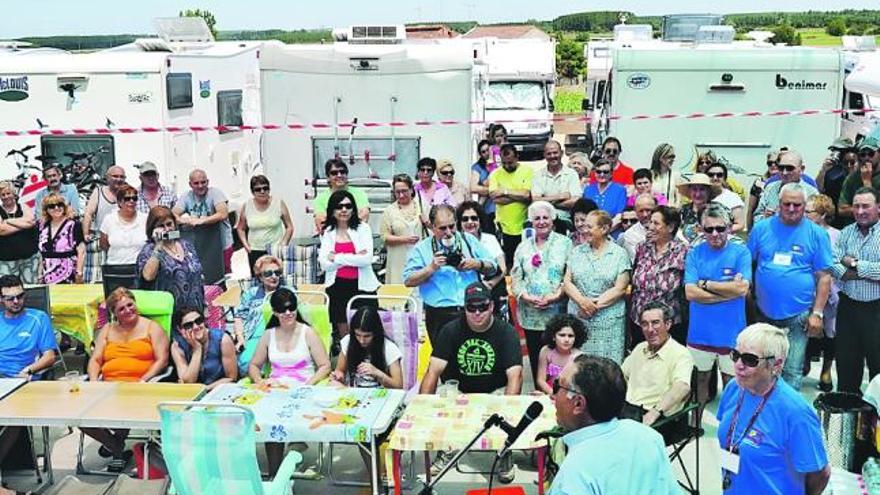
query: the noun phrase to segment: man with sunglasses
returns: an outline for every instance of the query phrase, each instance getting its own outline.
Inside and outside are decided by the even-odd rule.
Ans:
[[[855,223],[844,228],[839,235],[835,251],[835,262],[831,267],[832,274],[838,279],[840,300],[837,312],[835,346],[838,382],[838,390],[842,392],[860,393],[864,369],[867,364],[869,381],[880,372],[880,281],[880,212],[878,208],[878,191],[869,187],[863,187],[855,192],[852,209],[855,215]]]
[[[415,244],[410,252],[403,270],[404,284],[408,287],[418,287],[421,298],[424,304],[426,329],[432,343],[436,342],[441,328],[447,323],[459,317],[461,312],[464,290],[469,284],[479,281],[481,276],[491,276],[497,272],[498,268],[491,256],[479,240],[470,234],[457,232],[454,208],[448,205],[436,205],[429,211],[429,221],[431,225],[431,235]]]
[[[473,282],[464,291],[465,314],[442,327],[438,339],[432,339],[433,349],[428,369],[420,385],[420,394],[435,394],[439,380],[458,380],[459,391],[463,393],[475,393],[517,395],[521,393],[523,378],[522,354],[518,336],[510,324],[494,315],[494,305],[490,289],[480,282]],[[513,480],[514,472],[510,455],[501,460],[499,480],[508,484]],[[450,452],[439,453],[432,469],[437,472],[451,456]]]
[[[749,290],[752,278],[751,254],[744,244],[737,242],[728,242],[731,234],[731,218],[728,210],[720,204],[710,204],[703,213],[700,224],[705,242],[696,245],[687,254],[684,273],[685,295],[689,303],[689,322],[687,344],[697,368],[697,399],[702,408],[709,401],[710,381],[716,375],[711,371],[716,363],[722,374],[723,384],[727,384],[734,374],[733,364],[729,357],[730,350],[734,347],[737,335],[746,325],[745,298]]]
[[[502,167],[493,171],[489,177],[489,195],[496,205],[496,220],[499,225],[502,235],[502,244],[507,268],[513,266],[513,260],[516,249],[521,241],[525,223],[527,219],[527,208],[531,201],[531,190],[533,183],[533,170],[530,166],[519,164],[519,153],[513,144],[503,144],[501,148]]]
[[[47,184],[46,188],[39,190],[35,195],[35,205],[39,206],[47,195],[54,192],[62,196],[70,207],[74,212],[75,216],[80,216],[83,212],[78,191],[75,185],[63,183],[63,173],[58,163],[50,162],[45,165],[43,169],[43,177]]]
[[[834,227],[840,229],[852,222],[844,218],[840,218],[837,207],[844,182],[851,173],[857,170],[858,162],[858,151],[850,138],[838,138],[829,146],[830,154],[824,161],[816,177],[817,189],[822,193],[830,197],[835,206],[834,218],[829,223]]]
[[[313,201],[315,228],[318,233],[322,232],[327,215],[327,207],[331,194],[338,190],[347,190],[353,195],[355,202],[358,206],[358,216],[361,222],[369,222],[370,210],[370,205],[367,194],[361,189],[353,186],[349,186],[349,169],[347,164],[339,158],[332,158],[325,163],[325,174],[329,187],[318,194]]]
[[[748,239],[748,247],[756,264],[755,272],[756,302],[764,320],[775,326],[788,329],[790,345],[782,375],[784,380],[796,390],[800,389],[803,376],[803,367],[808,337],[822,335],[824,310],[831,288],[831,276],[829,270],[833,262],[830,239],[825,230],[804,217],[807,185],[796,183],[787,183],[781,189],[778,214],[756,224]]]
[[[552,204],[556,210],[556,219],[554,223],[555,231],[561,234],[566,234],[574,229],[569,211],[574,204],[582,195],[582,189],[578,173],[572,168],[562,166],[562,146],[558,141],[550,140],[544,145],[544,158],[546,162],[546,166],[535,172],[532,185],[532,201],[546,201]]]
[[[774,216],[779,208],[780,190],[787,184],[795,183],[802,185],[806,200],[819,193],[817,189],[802,178],[803,164],[803,159],[801,154],[793,150],[788,150],[779,153],[778,166],[780,180],[773,182],[768,181],[760,198],[754,213],[754,220],[755,224]]]
[[[228,200],[222,190],[209,185],[209,180],[204,170],[196,169],[189,174],[189,182],[190,190],[181,195],[172,209],[179,225],[191,228],[220,224],[220,229],[225,273],[231,273],[231,259],[233,252],[233,244],[232,229],[228,219]]]
[[[874,132],[865,137],[856,145],[858,161],[857,169],[850,173],[844,181],[838,200],[838,215],[850,223],[854,217],[852,206],[855,192],[862,187],[871,187],[880,190],[880,137],[873,136]],[[880,132],[879,128],[876,132]]]
[[[634,183],[634,170],[626,164],[619,158],[622,153],[622,145],[619,139],[609,135],[604,141],[601,148],[601,154],[599,158],[607,160],[611,163],[612,167],[611,181],[624,186],[632,186]],[[596,183],[596,176],[594,171],[590,171],[590,184]]]
[[[568,451],[550,488],[549,495],[594,494],[638,494],[669,495],[682,493],[673,474],[662,436],[650,427],[630,419],[619,419],[625,402],[627,387],[622,370],[614,361],[601,357],[580,355],[567,365],[554,383],[552,397],[555,403],[557,423],[567,432],[562,439]]]
[[[135,166],[139,171],[139,178],[142,186],[138,189],[138,202],[137,207],[138,211],[147,214],[153,206],[164,206],[170,208],[174,206],[176,199],[174,190],[161,184],[159,178],[159,174],[158,167],[152,162],[147,161]]]
[[[631,259],[635,259],[636,247],[647,239],[648,232],[647,228],[650,223],[651,216],[658,205],[656,198],[652,193],[645,193],[637,196],[634,202],[634,210],[637,221],[627,226],[622,219],[621,224],[624,231],[617,239],[618,244],[626,249]],[[624,220],[626,217],[626,212],[624,212]]]

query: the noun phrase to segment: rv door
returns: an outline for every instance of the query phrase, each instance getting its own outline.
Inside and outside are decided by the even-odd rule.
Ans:
[[[841,136],[851,138],[855,141],[864,134],[863,129],[867,123],[866,112],[863,110],[866,108],[867,100],[863,94],[851,91],[845,89],[843,96],[843,111],[841,115]]]
[[[189,174],[196,166],[194,156],[194,137],[192,133],[180,133],[172,135],[170,173],[171,177],[188,178]]]

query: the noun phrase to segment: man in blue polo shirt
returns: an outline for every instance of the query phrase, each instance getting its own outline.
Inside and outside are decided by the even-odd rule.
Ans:
[[[56,344],[49,317],[45,312],[35,309],[25,308],[25,292],[21,281],[17,275],[5,275],[0,278],[0,296],[5,310],[0,321],[0,377],[23,377],[28,378],[54,365]]]
[[[804,186],[795,182],[785,184],[780,191],[779,210],[777,214],[755,225],[748,239],[748,246],[753,258],[757,263],[755,278],[757,304],[766,321],[775,326],[788,329],[790,346],[782,374],[783,379],[796,390],[800,389],[803,365],[808,337],[821,335],[823,328],[824,309],[830,292],[831,280],[830,268],[833,262],[829,236],[822,228],[804,218],[806,195]]]
[[[689,302],[690,313],[687,344],[697,369],[697,398],[702,407],[708,402],[712,366],[717,362],[725,385],[735,374],[734,365],[729,356],[735,345],[737,335],[746,326],[745,297],[749,290],[752,277],[751,254],[744,244],[728,242],[732,220],[728,209],[719,204],[710,203],[702,213],[701,226],[705,241],[692,248],[687,254],[685,266],[685,295]]]
[[[408,287],[418,287],[421,298],[424,304],[426,329],[432,342],[434,342],[441,327],[461,314],[465,288],[470,284],[480,280],[480,275],[493,275],[498,269],[491,256],[477,239],[469,234],[456,232],[456,222],[454,209],[450,206],[441,204],[430,208],[429,217],[433,234],[417,243],[410,252],[403,273],[404,284]]]

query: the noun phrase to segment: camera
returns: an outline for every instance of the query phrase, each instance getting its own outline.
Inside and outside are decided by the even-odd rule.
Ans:
[[[173,240],[179,240],[181,236],[180,231],[176,230],[168,231],[163,232],[158,236],[160,240],[164,241]]]
[[[460,265],[463,260],[462,252],[454,251],[452,252],[448,252],[445,254],[446,258],[446,262],[448,266],[457,267]]]
[[[446,257],[446,265],[457,268],[463,260],[463,256],[461,251],[461,247],[456,237],[442,238],[439,244],[435,246],[435,252]]]

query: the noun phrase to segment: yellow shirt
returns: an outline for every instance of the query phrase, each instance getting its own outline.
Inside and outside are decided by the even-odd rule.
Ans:
[[[509,172],[502,167],[497,168],[489,175],[489,191],[508,190],[529,191],[532,185],[533,175],[533,170],[530,166],[520,163],[514,172]],[[502,233],[508,235],[520,235],[523,230],[523,226],[527,218],[528,203],[518,201],[503,205],[496,203],[496,221],[500,224]]]
[[[691,374],[694,367],[693,360],[688,349],[670,337],[655,355],[650,351],[646,342],[638,344],[624,362],[622,366],[622,370],[627,381],[626,402],[649,409],[660,403],[661,399],[672,387],[674,383],[681,382],[690,385]],[[677,404],[668,411],[663,411],[664,415],[674,414],[680,410],[684,404]]]

